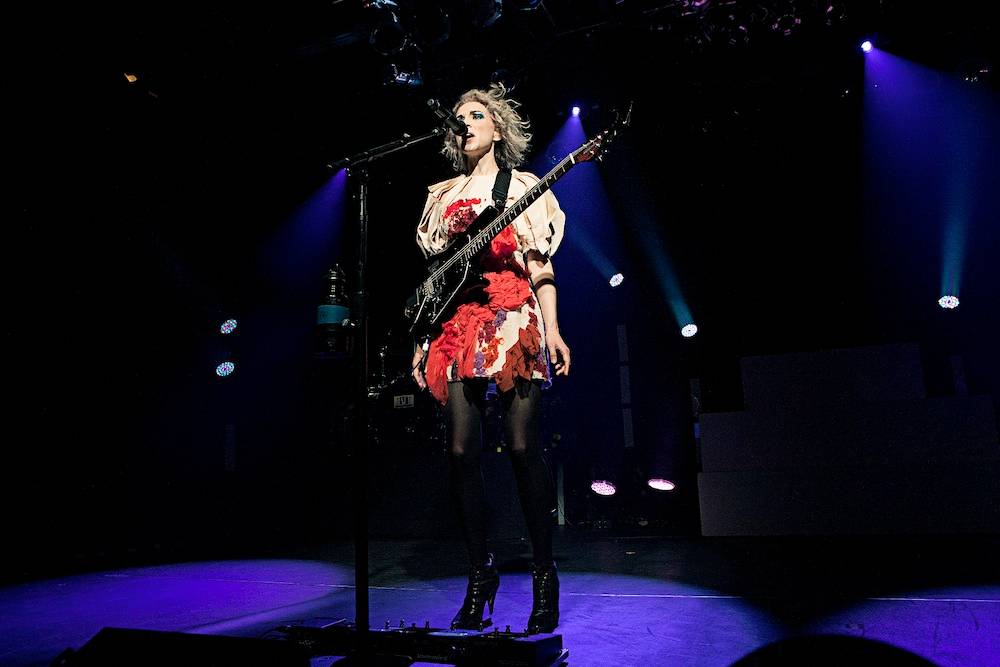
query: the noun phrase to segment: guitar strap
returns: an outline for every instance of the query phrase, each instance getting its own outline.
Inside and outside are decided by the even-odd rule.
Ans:
[[[507,196],[512,175],[511,170],[501,170],[497,175],[492,193],[494,207],[501,213],[505,208],[507,201]]]

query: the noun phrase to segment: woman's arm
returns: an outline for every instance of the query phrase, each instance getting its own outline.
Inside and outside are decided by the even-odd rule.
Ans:
[[[423,370],[425,353],[420,345],[415,344],[415,348],[412,363],[411,374],[420,389],[423,390],[427,388],[426,379]]]
[[[541,309],[544,325],[546,345],[557,375],[568,375],[570,367],[570,350],[562,338],[559,329],[557,314],[557,299],[553,268],[551,260],[546,259],[536,251],[529,251],[526,257],[526,264]]]

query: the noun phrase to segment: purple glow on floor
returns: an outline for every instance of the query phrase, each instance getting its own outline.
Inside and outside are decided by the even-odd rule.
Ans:
[[[262,613],[271,615],[267,622],[273,625],[283,618],[316,615],[314,607],[328,607],[331,598],[342,597],[347,601],[345,608],[353,606],[353,571],[349,568],[308,561],[281,560],[190,563],[102,572],[23,584],[3,589],[0,599],[0,618],[4,619],[0,635],[0,664],[47,663],[65,648],[81,646],[104,626],[192,632],[231,621],[244,625]]]
[[[931,661],[939,665],[1000,665],[1000,586],[977,586],[906,592],[895,595],[867,598],[829,615],[803,629],[812,633],[831,632],[885,642]]]
[[[996,665],[995,637],[1000,636],[1000,586],[954,589],[862,599],[801,624],[769,613],[776,600],[758,600],[670,580],[599,572],[561,571],[561,633],[574,665],[639,664],[729,665],[765,646],[794,636],[836,635],[882,641],[943,665]],[[313,561],[260,560],[194,563],[129,569],[75,576],[8,587],[0,594],[0,664],[46,664],[64,649],[80,647],[105,626],[257,637],[285,622],[318,618],[353,618],[354,601],[353,574],[350,567]],[[371,625],[429,622],[432,627],[446,627],[462,598],[466,582],[462,577],[423,579],[404,576],[401,570],[374,576],[370,591]],[[531,582],[529,573],[501,571],[501,585],[493,618],[495,626],[523,630],[531,605]]]

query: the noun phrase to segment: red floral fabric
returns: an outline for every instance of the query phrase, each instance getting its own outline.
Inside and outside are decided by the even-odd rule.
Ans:
[[[463,232],[474,222],[478,215],[473,207],[481,203],[481,200],[477,198],[471,199],[463,199],[457,200],[448,206],[444,213],[444,218],[448,221],[449,235],[451,236]]]

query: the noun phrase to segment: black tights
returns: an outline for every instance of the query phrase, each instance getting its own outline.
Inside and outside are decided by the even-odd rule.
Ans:
[[[534,562],[539,565],[552,565],[552,521],[553,499],[551,479],[542,455],[539,440],[539,417],[541,405],[541,389],[535,382],[519,382],[513,390],[501,393],[507,443],[514,470],[520,501],[532,543]],[[471,561],[476,566],[487,561],[484,484],[481,467],[482,429],[487,383],[484,379],[449,383],[449,394],[446,406],[450,455],[450,473],[453,489],[457,497],[464,534]]]

